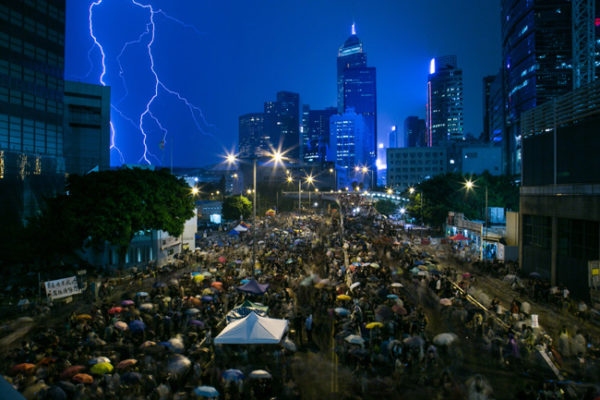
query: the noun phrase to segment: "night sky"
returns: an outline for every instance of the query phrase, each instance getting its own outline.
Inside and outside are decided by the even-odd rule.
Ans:
[[[171,149],[175,166],[200,166],[219,161],[219,155],[236,147],[238,131],[238,115],[262,111],[264,101],[274,100],[277,91],[286,90],[300,93],[301,103],[317,108],[336,106],[336,57],[338,48],[350,34],[350,26],[354,20],[368,58],[368,64],[377,68],[378,112],[379,139],[387,144],[387,133],[393,124],[400,126],[407,115],[425,116],[427,74],[430,58],[455,53],[464,75],[465,132],[478,136],[482,130],[482,77],[496,73],[500,66],[500,0],[391,0],[383,1],[313,0],[291,1],[256,0],[201,1],[193,0],[95,0],[100,4],[93,9],[93,31],[105,52],[106,74],[103,81],[112,88],[112,103],[123,115],[112,109],[116,145],[127,163],[145,162],[143,137],[138,127],[140,117],[154,93],[155,80],[151,70],[147,46],[152,37],[149,8],[135,6],[151,4],[154,10],[155,34],[152,49],[155,71],[166,88],[177,92],[190,102],[189,106],[160,87],[144,123],[149,151],[145,156],[154,165],[170,165]],[[102,72],[100,50],[94,44],[88,27],[90,0],[67,0],[67,25],[65,79],[98,83]],[[122,163],[119,151],[114,148],[111,152],[111,165]],[[164,134],[152,116],[168,131],[165,145],[161,145]],[[122,78],[117,58],[126,42],[131,42],[121,54]],[[134,43],[149,27],[148,33]]]

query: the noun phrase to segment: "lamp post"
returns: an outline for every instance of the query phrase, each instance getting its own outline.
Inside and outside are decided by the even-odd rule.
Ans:
[[[488,188],[487,184],[484,186],[485,190],[485,200],[484,219],[484,223],[481,230],[480,253],[480,260],[483,261],[483,241],[487,234],[487,221],[488,199]],[[467,180],[464,185],[467,191],[472,190],[475,186],[474,182],[470,180]]]
[[[308,208],[310,212],[311,202],[311,194],[310,185],[312,185],[314,180],[311,174],[306,178],[306,182],[309,186],[308,187]]]
[[[336,191],[337,189],[337,170],[334,166],[334,168],[330,168],[329,171],[332,174],[334,174],[334,186],[333,190]]]

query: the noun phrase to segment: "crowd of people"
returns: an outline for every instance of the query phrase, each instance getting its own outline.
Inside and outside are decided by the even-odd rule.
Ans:
[[[121,291],[104,291],[100,299],[86,309],[72,314],[58,329],[38,329],[0,359],[0,370],[14,387],[28,399],[188,399],[200,397],[230,399],[370,398],[477,399],[506,398],[534,399],[569,398],[564,386],[550,380],[551,372],[544,370],[535,353],[542,350],[558,364],[577,361],[579,377],[593,382],[598,370],[595,364],[587,361],[589,339],[582,333],[565,331],[556,342],[532,325],[528,303],[515,300],[510,306],[477,291],[475,277],[448,268],[435,256],[412,246],[400,227],[389,223],[354,195],[341,198],[341,210],[323,215],[286,215],[264,218],[247,233],[235,236],[222,231],[200,241],[195,266],[152,278],[152,289],[144,291],[134,283]],[[277,345],[215,345],[215,338],[234,318],[230,312],[248,299],[259,306],[266,316],[289,321],[286,337]],[[510,396],[493,386],[495,369],[522,378],[524,384],[506,383]],[[240,286],[254,279],[269,286],[265,293],[253,294],[240,290]],[[351,215],[360,203],[362,212]],[[593,387],[586,396],[598,395]]]

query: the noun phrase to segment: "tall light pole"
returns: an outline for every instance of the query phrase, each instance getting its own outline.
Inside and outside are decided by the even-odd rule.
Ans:
[[[306,178],[306,182],[308,186],[308,207],[310,212],[311,202],[311,194],[310,185],[312,185],[314,180],[314,179],[311,174]]]
[[[488,199],[488,188],[487,184],[484,186],[485,190],[485,200],[484,219],[484,223],[482,227],[481,233],[480,250],[480,258],[483,262],[483,241],[487,234],[487,221]],[[475,186],[472,180],[467,180],[464,185],[467,191],[472,190]]]
[[[334,168],[330,168],[329,171],[332,174],[334,174],[334,186],[333,190],[336,191],[337,191],[337,170],[334,166]]]

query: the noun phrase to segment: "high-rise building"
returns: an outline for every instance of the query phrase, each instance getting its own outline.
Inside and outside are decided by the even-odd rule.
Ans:
[[[65,81],[64,94],[65,119],[64,124],[64,155],[67,174],[76,174],[83,175],[92,170],[106,170],[110,168],[110,87],[77,82]]]
[[[391,148],[387,149],[387,185],[396,189],[402,191],[436,175],[447,173],[447,152],[445,147],[407,147],[405,148]]]
[[[572,24],[573,72],[573,88],[575,89],[591,82],[600,76],[600,0],[572,0]]]
[[[520,172],[521,156],[521,144],[520,119],[521,113],[569,91],[572,87],[572,65],[571,0],[547,0],[541,1],[501,0],[502,28],[502,53],[504,85],[506,106],[506,123],[503,135],[503,146],[505,157],[505,173],[514,174]]]
[[[376,68],[367,66],[367,57],[361,41],[356,35],[355,25],[353,23],[351,35],[338,50],[337,65],[338,109],[338,113],[342,114],[351,108],[358,114],[363,116],[366,128],[365,136],[363,142],[367,149],[370,158],[364,161],[369,167],[375,169],[377,138],[377,111],[376,88]]]
[[[239,128],[238,132],[239,150],[239,154],[240,158],[252,158],[260,155],[261,153],[269,150],[270,139],[269,135],[265,135],[264,124],[264,113],[249,113],[239,117]]]
[[[406,147],[423,147],[427,145],[427,141],[426,128],[425,120],[420,118],[416,116],[410,116],[405,119],[404,124],[404,136],[406,140]]]
[[[482,141],[486,142],[490,141],[490,131],[491,121],[490,123],[491,116],[490,112],[491,92],[491,88],[496,76],[487,76],[483,78],[483,130],[481,138]]]
[[[13,222],[23,221],[38,210],[43,197],[50,197],[64,189],[63,125],[64,57],[65,23],[65,0],[33,1],[0,0],[0,209],[3,214],[0,219],[11,218]]]
[[[399,147],[398,144],[399,143],[398,138],[398,133],[397,126],[393,125],[389,134],[388,139],[388,148],[395,148]]]
[[[427,87],[427,146],[439,146],[451,141],[457,141],[464,140],[463,123],[463,83],[462,70],[458,69],[456,56],[445,56],[431,59]]]
[[[326,160],[327,150],[330,140],[330,117],[337,113],[335,106],[321,110],[308,110],[306,120],[307,125],[303,127],[305,133],[307,146],[306,144],[303,160],[308,163],[316,163],[323,164]]]
[[[337,171],[338,186],[349,186],[354,178],[354,169],[357,167],[361,168],[365,166],[370,157],[368,150],[364,144],[365,134],[367,130],[364,118],[361,114],[356,113],[352,108],[348,108],[344,114],[336,114],[330,117],[330,141],[327,153],[327,160],[335,163],[335,167]]]
[[[272,146],[276,148],[281,147],[291,159],[299,160],[300,154],[300,134],[299,136],[300,123],[299,94],[285,91],[277,92],[277,100],[274,102],[264,102],[264,134],[268,136]]]
[[[300,132],[300,159],[305,160],[305,156],[308,150],[309,143],[309,123],[310,105],[304,104],[302,107],[301,119]]]
[[[525,273],[535,272],[555,286],[566,286],[576,298],[589,299],[594,278],[589,263],[599,259],[600,249],[600,177],[600,160],[596,150],[600,148],[600,136],[597,129],[600,124],[600,81],[596,81],[525,112],[521,116],[521,130],[523,138],[522,186],[520,190],[520,265]]]
[[[498,74],[494,76],[494,79],[490,85],[489,92],[489,96],[486,121],[487,123],[488,141],[496,143],[501,143],[505,126],[505,109],[506,105],[505,98],[504,84],[502,70],[500,70]]]

